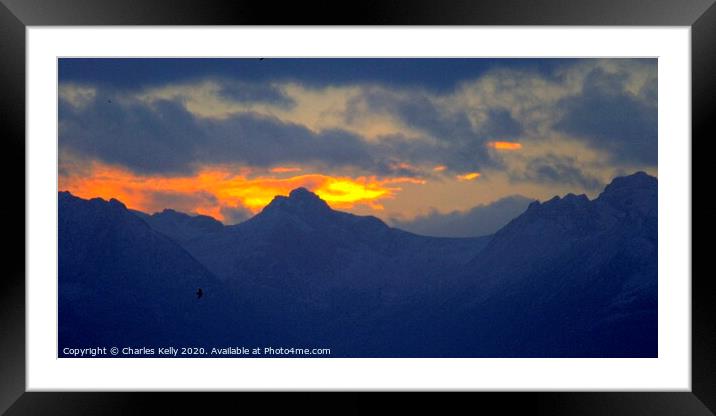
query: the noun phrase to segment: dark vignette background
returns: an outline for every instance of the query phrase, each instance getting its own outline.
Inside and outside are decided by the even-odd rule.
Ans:
[[[324,413],[361,414],[377,410],[405,412],[414,409],[444,412],[464,406],[509,414],[590,415],[618,414],[633,415],[707,415],[716,409],[716,327],[710,275],[694,273],[692,283],[693,340],[692,393],[507,393],[395,395],[391,403],[377,403],[386,395],[350,393],[291,395],[280,401],[272,400],[267,394],[149,393],[25,393],[24,272],[25,228],[18,218],[25,215],[24,179],[25,25],[184,25],[245,24],[416,25],[661,25],[692,26],[692,136],[703,142],[713,131],[714,85],[716,81],[716,8],[711,0],[615,0],[593,1],[536,0],[442,1],[385,1],[289,3],[279,6],[271,2],[155,0],[0,0],[0,113],[5,159],[0,165],[3,173],[5,202],[0,209],[5,222],[5,271],[0,292],[0,411],[12,415],[37,414],[75,415],[84,414],[124,414],[149,413],[154,405],[164,413],[220,411],[226,404],[238,411],[251,405],[261,406],[268,411],[303,409]],[[705,182],[693,174],[694,182]]]

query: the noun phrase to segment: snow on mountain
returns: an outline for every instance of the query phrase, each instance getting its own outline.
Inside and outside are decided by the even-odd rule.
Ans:
[[[164,340],[195,333],[224,342],[285,343],[331,347],[334,356],[419,357],[526,357],[655,356],[657,351],[657,179],[642,173],[614,179],[595,200],[572,194],[530,204],[526,211],[489,238],[441,238],[421,236],[390,227],[377,218],[335,211],[316,195],[302,188],[274,198],[260,213],[245,222],[230,226],[168,210],[151,216],[129,212],[119,201],[83,200],[60,192],[60,339],[106,339],[122,332]],[[205,289],[207,303],[198,302],[193,294],[198,285]],[[140,319],[146,327],[136,329]]]
[[[59,192],[59,282],[59,318],[60,342],[66,345],[80,345],[102,343],[144,343],[148,345],[158,342],[195,340],[204,342],[223,332],[222,325],[217,325],[216,316],[222,316],[222,321],[229,325],[235,312],[222,283],[174,241],[155,231],[117,200],[106,201],[101,199],[84,200],[65,192]],[[203,293],[202,299],[197,299],[196,293],[200,287]]]
[[[525,355],[579,355],[652,356],[656,355],[657,295],[657,179],[640,172],[631,176],[616,178],[599,197],[591,201],[584,195],[571,195],[531,204],[525,213],[496,233],[488,245],[469,263],[458,287],[462,290],[450,300],[452,313],[468,315],[463,322],[474,329],[490,333],[488,343],[483,335],[477,332],[463,340],[465,345],[478,344],[494,354]]]

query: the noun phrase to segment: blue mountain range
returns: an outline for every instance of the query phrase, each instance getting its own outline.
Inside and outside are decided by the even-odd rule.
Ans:
[[[533,204],[493,235],[475,238],[448,238],[421,236],[388,226],[377,218],[334,211],[320,197],[301,187],[284,196],[278,196],[259,213],[241,224],[226,226],[210,217],[189,215],[168,209],[151,215],[127,209],[119,200],[80,199],[67,192],[59,192],[59,346],[124,345],[281,346],[330,348],[334,357],[657,357],[657,179],[641,172],[613,180],[595,200],[572,194]]]

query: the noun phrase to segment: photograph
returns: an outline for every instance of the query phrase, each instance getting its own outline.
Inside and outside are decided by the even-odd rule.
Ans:
[[[658,91],[659,57],[508,58],[504,57],[58,57],[57,62],[57,231],[57,271],[57,358],[659,358],[658,268]]]
[[[287,7],[224,1],[198,8],[194,3],[145,0],[142,8],[114,1],[0,0],[1,110],[6,149],[6,234],[10,244],[0,310],[0,415],[144,414],[158,407],[170,413],[222,413],[225,409],[258,407],[270,413],[297,412],[363,414],[377,411],[455,413],[465,408],[498,408],[501,414],[713,416],[716,405],[712,280],[693,267],[693,177],[694,137],[706,137],[713,123],[716,10],[713,0],[638,2],[491,1],[472,3],[358,3],[347,13],[324,4]],[[286,400],[266,400],[266,393],[290,392]],[[395,404],[372,392],[399,393]]]

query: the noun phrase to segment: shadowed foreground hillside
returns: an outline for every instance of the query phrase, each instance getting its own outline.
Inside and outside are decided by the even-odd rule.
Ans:
[[[286,197],[278,196],[251,220],[228,227],[208,217],[195,217],[169,210],[152,215],[131,211],[118,201],[82,200],[62,191],[59,195],[59,263],[60,347],[134,342],[144,345],[162,345],[180,342],[222,347],[237,346],[331,347],[331,357],[587,357],[620,356],[652,357],[657,355],[657,179],[639,173],[614,180],[596,200],[571,194],[542,203],[537,202],[493,235],[479,238],[442,238],[421,236],[389,227],[376,217],[363,217],[332,210],[322,199],[300,187]],[[203,297],[195,294],[202,287]]]

